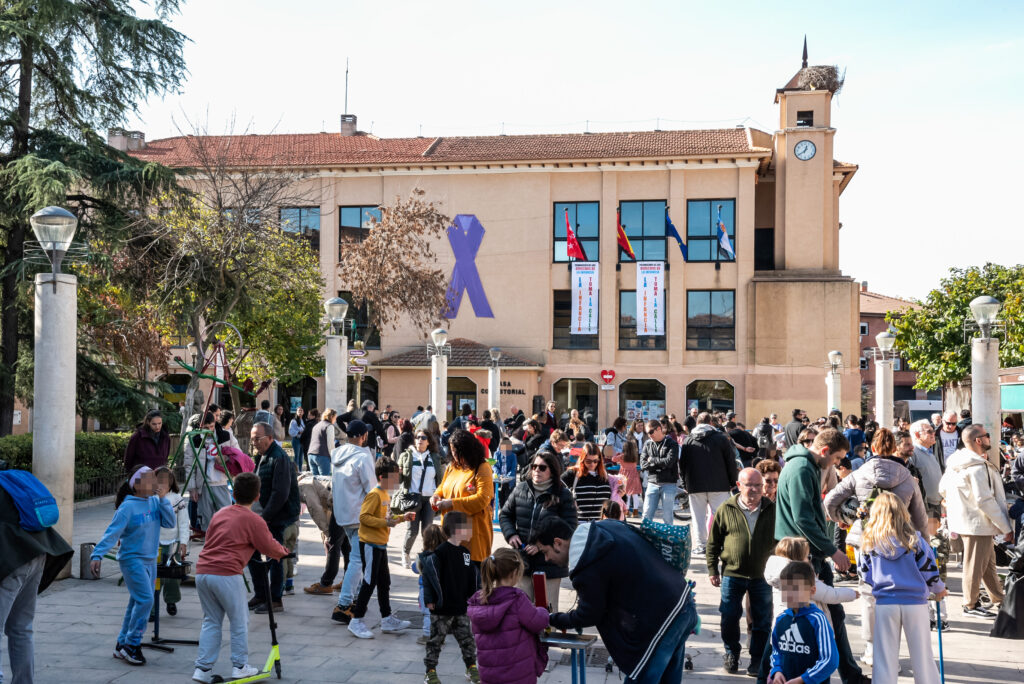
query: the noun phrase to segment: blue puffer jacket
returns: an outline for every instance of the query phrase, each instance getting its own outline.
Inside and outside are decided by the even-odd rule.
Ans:
[[[632,679],[636,679],[649,661],[666,629],[684,608],[690,589],[683,575],[667,563],[656,549],[633,528],[617,520],[603,520],[598,522],[581,524],[572,537],[569,553],[569,577],[578,595],[578,607],[570,612],[551,614],[551,627],[562,629],[595,626],[615,663]]]

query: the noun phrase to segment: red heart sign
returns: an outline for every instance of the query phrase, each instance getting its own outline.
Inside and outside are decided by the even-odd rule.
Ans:
[[[614,380],[615,376],[615,371],[609,369],[607,370],[601,370],[600,374],[602,379],[606,384],[610,384]]]

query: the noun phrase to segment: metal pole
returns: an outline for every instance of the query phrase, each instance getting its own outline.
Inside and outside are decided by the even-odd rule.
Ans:
[[[826,377],[827,396],[828,410],[836,409],[840,409],[841,385],[841,378],[838,369],[830,369]]]
[[[69,543],[73,537],[75,458],[75,432],[76,410],[75,406],[77,303],[77,279],[74,275],[45,273],[35,276],[35,348],[33,403],[35,407],[32,436],[33,448],[33,472],[54,496],[59,508],[59,519],[54,529]],[[70,563],[58,573],[58,578],[70,577]]]
[[[893,358],[883,359],[876,357],[875,408],[875,418],[880,427],[884,427],[890,430],[894,428],[894,392],[893,388],[894,364]]]
[[[490,411],[500,410],[500,369],[496,363],[492,363],[492,365],[488,370],[488,407]]]
[[[325,408],[332,408],[340,413],[345,411],[345,385],[347,378],[346,353],[342,348],[342,337],[335,335],[328,335],[327,342],[325,364]]]
[[[443,421],[448,419],[447,410],[447,359],[442,353],[438,353],[431,357],[432,376],[431,385],[431,403],[434,407],[435,415],[439,416],[439,420]]]
[[[992,435],[989,459],[992,463],[998,463],[1000,424],[1000,395],[998,381],[999,357],[998,359],[999,339],[990,337],[972,339],[972,394],[971,409],[973,422],[983,425]]]

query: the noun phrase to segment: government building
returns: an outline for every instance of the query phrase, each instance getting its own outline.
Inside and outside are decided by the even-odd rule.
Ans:
[[[145,142],[141,133],[121,133],[121,141],[134,156],[182,169],[192,163],[191,144],[240,149],[237,164],[302,173],[310,204],[279,207],[283,227],[302,235],[319,253],[328,296],[352,297],[338,261],[348,239],[359,239],[380,208],[421,188],[453,220],[454,228],[433,247],[446,274],[458,268],[460,301],[449,321],[448,415],[467,402],[478,412],[487,406],[488,349],[501,347],[501,408],[504,416],[514,404],[529,413],[551,398],[564,410],[588,408],[602,428],[617,416],[658,417],[665,412],[684,413],[688,407],[735,409],[750,428],[763,416],[802,407],[813,416],[827,412],[825,375],[830,350],[843,354],[841,410],[860,413],[859,285],[839,270],[840,197],[858,167],[833,158],[832,89],[812,86],[805,67],[774,94],[780,120],[774,133],[745,127],[708,130],[661,130],[614,133],[385,139],[357,131],[355,115],[343,115],[340,132],[293,135],[178,137]],[[429,404],[429,331],[402,326],[395,330],[373,330],[366,310],[350,307],[349,346],[357,339],[367,348],[368,369],[359,382],[361,397],[392,405],[407,417],[416,406]],[[567,221],[591,267],[586,317],[591,334],[579,334],[580,295],[574,303]],[[271,386],[271,401],[324,408],[323,377],[290,386]],[[633,251],[632,257],[619,245],[619,223]],[[688,254],[666,228],[668,216]]]

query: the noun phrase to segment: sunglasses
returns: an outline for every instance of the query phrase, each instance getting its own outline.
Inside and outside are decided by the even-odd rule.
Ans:
[[[776,478],[768,478],[764,480],[765,484],[778,484],[778,479]]]
[[[415,438],[415,440],[419,441],[420,440],[426,440],[429,438],[425,435],[416,435]]]
[[[986,433],[975,438],[977,439],[981,439],[990,438],[990,434]]]
[[[547,464],[531,464],[530,467],[531,470],[536,470],[540,472],[544,472],[548,470]]]
[[[954,422],[945,422],[944,424],[948,426],[954,426],[957,424]]]

